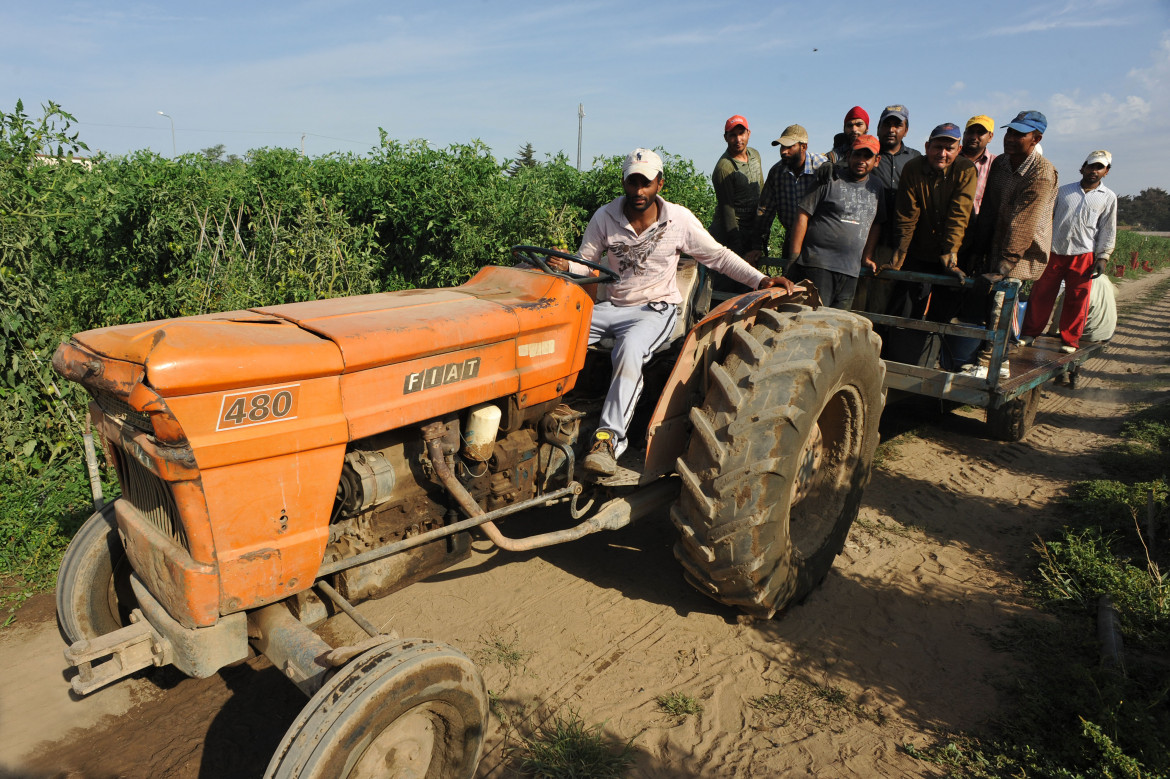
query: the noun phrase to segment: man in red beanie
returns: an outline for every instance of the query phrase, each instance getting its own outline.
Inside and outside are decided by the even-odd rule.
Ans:
[[[869,117],[866,111],[859,106],[854,106],[845,115],[842,132],[835,141],[834,148],[825,155],[831,164],[843,168],[849,166],[849,158],[855,140],[868,132]]]

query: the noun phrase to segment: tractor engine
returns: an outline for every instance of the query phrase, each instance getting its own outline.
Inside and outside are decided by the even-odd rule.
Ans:
[[[442,450],[456,477],[486,512],[527,500],[569,481],[583,413],[555,400],[521,411],[512,403],[486,403],[475,406],[463,414],[443,418]],[[418,428],[398,430],[353,442],[347,450],[339,480],[323,564],[332,563],[436,529],[464,518],[436,477]],[[367,564],[349,568],[334,575],[333,586],[352,603],[383,596],[456,563],[469,553],[471,534],[464,531]]]

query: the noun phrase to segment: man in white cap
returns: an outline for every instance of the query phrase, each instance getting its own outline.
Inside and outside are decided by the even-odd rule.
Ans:
[[[620,281],[607,285],[608,299],[594,306],[589,338],[590,344],[611,336],[616,342],[611,356],[613,374],[591,450],[582,463],[586,471],[600,477],[615,474],[618,459],[627,447],[627,431],[642,389],[642,368],[654,351],[670,339],[682,298],[676,283],[676,268],[683,253],[754,290],[780,286],[792,292],[794,284],[781,277],[767,277],[729,249],[715,241],[689,209],[664,200],[659,194],[664,184],[662,159],[655,151],[639,147],[629,154],[623,165],[623,195],[602,207],[591,218],[578,251],[580,257],[607,265],[620,276]],[[555,270],[586,273],[586,267],[554,257],[548,263]]]
[[[1116,243],[1117,196],[1101,183],[1111,169],[1111,153],[1105,150],[1095,150],[1088,155],[1080,170],[1082,180],[1059,187],[1054,208],[1051,252],[1042,274],[1032,287],[1021,331],[1021,343],[1030,345],[1046,326],[1062,281],[1065,286],[1065,298],[1060,320],[1061,349],[1069,354],[1077,350],[1085,325],[1092,280],[1104,273]]]

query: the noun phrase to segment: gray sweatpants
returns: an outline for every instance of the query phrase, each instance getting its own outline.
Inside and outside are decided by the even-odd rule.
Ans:
[[[615,440],[615,456],[620,456],[628,446],[627,431],[643,386],[642,368],[654,351],[670,339],[678,314],[678,307],[673,304],[657,302],[638,306],[616,306],[605,300],[594,307],[590,328],[589,343],[593,344],[605,337],[613,337],[616,342],[611,355],[613,375],[603,407],[599,426],[613,432]]]

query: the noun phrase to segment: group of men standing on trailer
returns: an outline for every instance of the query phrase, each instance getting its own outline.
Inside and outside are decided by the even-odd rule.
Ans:
[[[655,151],[639,147],[626,158],[621,172],[624,194],[594,213],[577,254],[590,261],[606,263],[620,279],[607,286],[608,300],[594,307],[589,343],[613,337],[613,375],[593,442],[582,466],[599,478],[615,473],[642,386],[642,366],[672,335],[681,297],[674,278],[678,260],[685,253],[712,269],[716,289],[740,291],[813,282],[827,306],[955,322],[987,317],[985,299],[972,312],[969,297],[920,284],[881,280],[882,270],[899,269],[979,278],[987,287],[1005,277],[1035,282],[1022,329],[1022,342],[1029,343],[1046,328],[1059,287],[1065,286],[1065,303],[1059,319],[1062,349],[1075,352],[1083,333],[1093,279],[1102,279],[1115,243],[1117,199],[1101,182],[1111,169],[1111,153],[1096,149],[1085,158],[1079,181],[1058,189],[1058,174],[1039,148],[1048,121],[1040,111],[1022,111],[1004,126],[1003,155],[988,150],[997,126],[989,116],[971,116],[964,128],[947,121],[932,128],[922,153],[906,144],[911,112],[903,105],[889,105],[880,114],[876,135],[869,133],[869,114],[858,105],[849,110],[830,150],[824,155],[809,151],[809,134],[800,124],[791,124],[772,142],[781,156],[765,176],[760,155],[751,145],[748,119],[735,114],[724,125],[725,148],[712,177],[718,205],[708,233],[690,210],[662,199],[663,162]],[[755,267],[769,254],[772,225],[777,218],[785,231],[780,254],[785,276],[767,276]],[[922,363],[939,357],[923,353],[919,343],[890,342],[890,359]],[[964,371],[985,377],[990,353],[987,347],[967,361]],[[561,257],[548,261],[553,270],[583,273],[588,269]],[[858,285],[863,266],[875,272]]]

